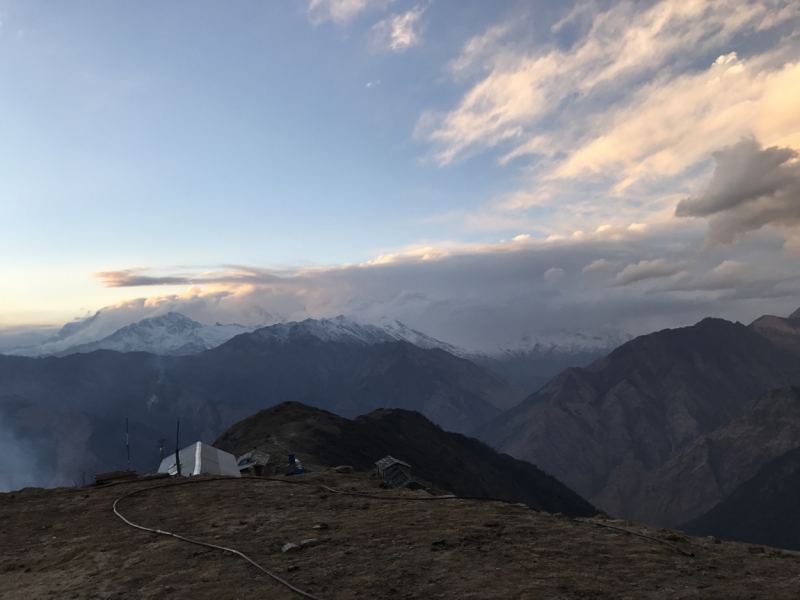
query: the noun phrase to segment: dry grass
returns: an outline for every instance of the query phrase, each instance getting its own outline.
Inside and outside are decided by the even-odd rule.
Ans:
[[[454,500],[414,501],[418,493],[383,490],[367,475],[326,472],[296,478],[311,485],[284,485],[268,480],[237,480],[204,477],[205,484],[175,485],[175,481],[119,502],[121,512],[135,522],[238,549],[278,575],[326,600],[350,598],[616,598],[800,599],[800,559],[772,549],[684,536],[615,521],[610,522],[669,538],[696,555],[692,559],[658,543],[555,515],[538,514],[515,505]],[[100,488],[32,490],[0,495],[0,597],[5,599],[60,598],[90,598],[299,599],[238,557],[129,528],[111,512],[112,501],[126,493],[162,484],[141,482]],[[332,494],[319,485],[384,496],[404,494],[410,501],[379,500]],[[295,553],[282,553],[283,544],[316,537],[320,544]]]

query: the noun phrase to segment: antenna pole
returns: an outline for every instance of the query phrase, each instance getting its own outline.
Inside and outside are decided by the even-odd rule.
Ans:
[[[129,431],[128,418],[126,418],[126,438],[127,460],[127,469],[130,470],[130,454],[129,435]]]
[[[177,424],[176,437],[176,446],[175,455],[176,459],[177,475],[181,477],[181,468],[179,456],[179,427],[180,423],[178,420]]]
[[[160,458],[163,463],[164,453],[164,448],[165,438],[163,433],[157,441],[158,445],[159,445],[160,457]]]

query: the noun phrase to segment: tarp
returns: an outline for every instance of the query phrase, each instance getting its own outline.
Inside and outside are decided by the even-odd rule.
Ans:
[[[181,475],[186,476],[203,474],[228,475],[236,477],[241,477],[235,457],[228,453],[201,442],[197,442],[180,451],[179,456],[181,467]],[[177,468],[174,454],[163,459],[158,471],[172,475],[177,475]]]

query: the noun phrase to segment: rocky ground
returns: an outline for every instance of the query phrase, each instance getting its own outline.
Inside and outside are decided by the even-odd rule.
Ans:
[[[308,485],[291,485],[272,480],[199,477],[190,479],[128,483],[95,488],[29,489],[0,496],[0,597],[5,599],[62,598],[97,598],[288,599],[300,598],[239,557],[127,526],[111,511],[114,500],[128,493],[143,490],[119,502],[119,511],[134,522],[239,550],[287,581],[323,599],[366,598],[488,598],[496,599],[641,598],[797,599],[800,595],[800,556],[766,547],[691,537],[614,520],[573,520],[562,516],[535,513],[518,505],[462,500],[421,500],[423,493],[380,489],[377,480],[366,475],[328,472],[286,479]],[[598,526],[598,521],[664,538],[695,556],[685,556],[667,545]],[[313,538],[317,542],[285,553],[283,546]],[[382,499],[332,493],[323,485],[349,492],[376,495]],[[408,500],[389,500],[400,495]]]

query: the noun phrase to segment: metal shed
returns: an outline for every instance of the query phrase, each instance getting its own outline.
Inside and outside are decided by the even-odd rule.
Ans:
[[[237,458],[238,468],[241,473],[246,473],[251,475],[262,476],[272,474],[268,472],[269,467],[270,455],[255,449]]]
[[[186,476],[204,474],[227,475],[237,477],[241,477],[236,459],[233,455],[201,442],[197,442],[180,451],[179,456],[181,471],[181,475]],[[175,460],[174,454],[163,459],[158,471],[162,473],[167,473],[173,476],[179,474]]]
[[[403,487],[414,481],[411,475],[411,466],[403,461],[388,455],[375,463],[380,477],[388,484],[392,487]]]

